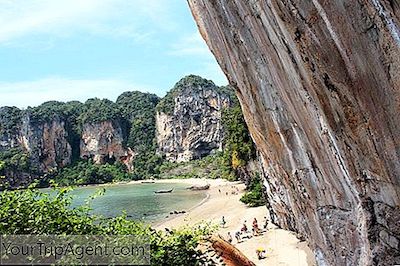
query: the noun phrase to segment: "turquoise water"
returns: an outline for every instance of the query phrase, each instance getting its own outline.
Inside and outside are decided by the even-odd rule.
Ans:
[[[93,214],[101,215],[105,217],[114,217],[120,215],[125,210],[129,219],[140,220],[145,222],[154,223],[163,220],[172,211],[186,211],[195,206],[205,199],[206,195],[205,191],[192,191],[185,189],[189,186],[187,184],[173,183],[157,183],[143,184],[121,184],[102,186],[90,186],[77,188],[70,192],[73,196],[73,206],[78,206],[84,204],[86,200],[100,189],[105,188],[105,194],[94,199],[91,204]],[[172,193],[162,194],[157,194],[153,192],[162,189],[170,189],[174,189]]]

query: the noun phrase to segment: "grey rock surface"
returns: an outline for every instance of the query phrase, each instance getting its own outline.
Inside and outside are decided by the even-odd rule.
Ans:
[[[221,120],[223,108],[229,107],[231,103],[230,97],[219,90],[219,88],[210,81],[204,80],[204,84],[194,84],[184,79],[179,82],[179,87],[171,92],[172,102],[172,109],[170,113],[158,111],[156,115],[156,134],[159,154],[165,155],[166,159],[173,162],[180,162],[198,159],[210,154],[215,151],[222,150],[223,132],[222,120]]]

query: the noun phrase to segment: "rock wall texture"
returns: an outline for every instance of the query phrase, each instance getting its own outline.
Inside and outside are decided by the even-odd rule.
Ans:
[[[0,110],[0,151],[6,151],[10,149],[19,149],[30,154],[30,160],[38,172],[48,172],[57,167],[63,167],[71,162],[72,151],[71,146],[67,140],[68,134],[65,121],[57,115],[47,121],[43,121],[33,118],[29,112],[24,113],[15,107],[2,107]]]
[[[195,76],[190,76],[181,80],[175,87],[167,97],[171,97],[172,110],[168,113],[161,110],[156,113],[156,133],[158,149],[159,153],[165,156],[167,160],[174,162],[182,162],[201,158],[211,153],[216,150],[222,150],[223,130],[221,117],[223,108],[230,106],[231,100],[228,95],[221,92],[215,84],[210,81],[205,80]]]
[[[200,31],[237,93],[252,136],[263,157],[269,208],[274,222],[285,228],[291,229],[308,239],[319,265],[389,265],[400,264],[400,99],[400,5],[398,1],[388,0],[327,1],[319,0],[302,1],[298,0],[188,0],[189,4]]]
[[[6,178],[0,181],[0,186],[7,182],[10,187],[26,186],[43,173],[49,173],[70,163],[72,158],[72,149],[68,139],[68,134],[65,121],[56,115],[51,119],[44,121],[35,119],[30,112],[23,112],[17,108],[13,107],[2,107],[0,110],[0,152],[7,154],[9,165],[3,169],[2,173]]]
[[[6,152],[12,149],[17,149],[29,156],[30,169],[26,172],[17,169],[7,172],[7,176],[12,176],[15,180],[14,184],[24,183],[30,174],[33,178],[53,171],[64,167],[70,164],[73,160],[72,150],[73,146],[69,137],[72,133],[69,129],[65,120],[56,114],[51,118],[41,119],[37,119],[31,116],[30,112],[21,113],[21,116],[15,116],[15,110],[9,107],[3,107],[0,111],[0,151]],[[126,165],[130,172],[132,169],[132,161],[134,157],[134,152],[129,148],[125,148],[126,136],[122,129],[121,122],[108,120],[107,121],[92,123],[86,123],[82,125],[82,131],[80,134],[80,144],[77,144],[78,153],[81,158],[87,159],[91,158],[96,164],[103,164],[107,162],[111,162],[120,161]]]
[[[68,135],[65,125],[65,121],[58,117],[45,122],[32,121],[30,115],[26,114],[22,119],[20,142],[21,147],[30,154],[32,164],[39,167],[39,172],[48,172],[59,167],[63,167],[67,165],[71,162],[72,150],[70,145],[67,139]]]
[[[120,122],[116,121],[102,121],[104,122],[92,123],[84,123],[81,138],[81,143],[80,154],[81,158],[92,158],[95,163],[99,164],[103,164],[107,162],[121,161],[125,163],[128,167],[129,170],[131,166],[131,160],[133,157],[133,152],[129,149],[124,147],[124,142],[126,138],[124,135]]]

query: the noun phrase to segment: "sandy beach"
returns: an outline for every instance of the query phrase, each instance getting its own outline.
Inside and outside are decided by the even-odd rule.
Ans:
[[[257,265],[304,266],[316,265],[312,251],[309,249],[306,242],[300,242],[292,232],[280,229],[273,224],[269,223],[266,231],[259,236],[255,236],[240,243],[237,242],[234,236],[235,232],[240,230],[242,225],[246,220],[247,226],[251,231],[252,222],[255,217],[258,221],[259,227],[262,227],[263,218],[268,215],[266,207],[249,208],[238,200],[244,192],[245,185],[239,182],[230,182],[219,179],[215,180],[201,179],[183,179],[181,180],[174,179],[170,180],[161,180],[155,182],[186,183],[189,185],[200,185],[211,184],[210,189],[207,191],[208,195],[204,201],[184,214],[178,215],[174,215],[163,222],[156,225],[156,229],[173,228],[178,228],[185,225],[193,225],[203,221],[211,222],[217,224],[221,223],[222,216],[225,217],[226,224],[224,228],[220,228],[217,233],[226,238],[229,231],[234,239],[232,243]],[[257,259],[255,251],[258,247],[266,250],[266,258],[262,260]],[[239,191],[236,194],[232,194],[233,191]]]

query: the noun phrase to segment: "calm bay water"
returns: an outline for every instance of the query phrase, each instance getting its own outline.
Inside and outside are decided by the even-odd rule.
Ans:
[[[74,189],[71,193],[73,196],[73,206],[78,206],[84,204],[86,200],[98,190],[104,188],[106,190],[105,194],[94,199],[91,204],[94,213],[106,217],[114,217],[121,214],[125,211],[129,219],[140,220],[152,223],[162,221],[172,211],[186,211],[195,206],[207,197],[205,191],[192,191],[185,189],[189,186],[187,184],[173,183],[150,183],[148,184],[119,184],[103,186],[93,186],[81,187]],[[153,192],[161,189],[170,189],[174,189],[172,193],[159,194]]]

